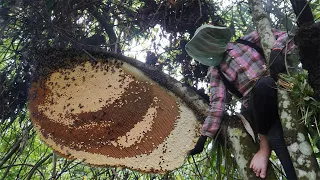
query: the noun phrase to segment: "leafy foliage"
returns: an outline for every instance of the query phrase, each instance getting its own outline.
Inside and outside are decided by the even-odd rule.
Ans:
[[[224,1],[198,0],[168,0],[164,1],[156,0],[70,0],[66,1],[50,0],[0,0],[0,124],[0,179],[164,179],[237,179],[239,175],[232,155],[223,144],[210,142],[211,146],[204,154],[189,158],[181,168],[164,175],[143,174],[126,169],[93,167],[79,162],[67,160],[54,153],[51,149],[41,142],[32,127],[26,108],[28,90],[32,77],[37,70],[33,56],[38,52],[48,48],[64,49],[71,48],[82,50],[100,48],[117,53],[130,55],[145,61],[149,65],[154,66],[177,78],[182,82],[198,91],[203,97],[208,98],[205,78],[208,68],[192,60],[187,54],[184,47],[199,25],[207,23],[230,26],[234,35],[234,39],[254,29],[248,5],[243,1],[237,1],[225,7]],[[304,83],[306,76],[301,74],[300,81],[297,81],[297,95],[294,99],[305,101],[297,101],[305,109],[301,112],[307,114],[305,121],[317,147],[318,147],[318,122],[311,119],[319,119],[316,109],[319,105],[313,102],[310,88]],[[292,29],[287,26],[287,19],[294,19],[286,1],[268,1],[264,3],[275,28]],[[316,19],[319,15],[318,6],[313,3]],[[232,110],[236,106],[232,103],[228,108]],[[299,91],[304,92],[303,96],[299,96]]]
[[[136,0],[118,1],[77,1],[73,0],[65,2],[52,0],[28,1],[14,1],[2,0],[0,4],[1,13],[0,18],[1,29],[0,34],[1,38],[0,47],[0,80],[1,84],[0,107],[1,127],[0,169],[1,179],[109,179],[171,179],[175,177],[195,179],[198,175],[193,162],[187,163],[178,170],[164,175],[142,174],[125,169],[113,168],[101,168],[88,166],[80,162],[71,161],[57,155],[48,147],[42,143],[33,129],[25,107],[27,99],[28,89],[33,76],[37,70],[35,68],[39,62],[35,62],[33,56],[38,52],[51,47],[59,49],[73,48],[83,50],[93,48],[101,48],[118,53],[132,52],[132,45],[135,41],[140,46],[147,46],[141,51],[148,52],[146,62],[163,70],[173,75],[182,73],[182,81],[196,88],[200,79],[206,74],[207,68],[191,61],[184,50],[184,45],[198,26],[206,22],[220,18],[216,15],[214,4],[210,4],[205,1],[140,1]],[[204,173],[212,174],[216,166],[206,166]],[[197,163],[207,162],[207,158],[196,157]],[[158,39],[168,39],[169,43],[163,46]],[[149,40],[151,45],[144,45],[145,40]],[[198,165],[201,170],[202,165]]]

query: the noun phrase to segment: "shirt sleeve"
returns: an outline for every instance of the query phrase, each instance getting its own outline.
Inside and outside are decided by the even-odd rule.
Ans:
[[[205,121],[202,127],[202,135],[207,136],[213,138],[216,134],[218,130],[220,127],[222,116],[224,111],[225,103],[226,89],[221,79],[217,69],[210,67],[209,71],[210,83],[210,104],[211,106],[209,114],[205,120]]]
[[[276,39],[276,40],[273,46],[273,49],[283,49],[282,53],[289,53],[289,55],[294,48],[294,45],[293,38],[290,38],[286,32],[277,30],[273,30],[274,35]]]
[[[281,52],[284,53],[289,53],[289,55],[294,48],[294,44],[293,39],[288,36],[288,33],[285,32],[280,30],[274,29],[272,29],[272,31],[276,40],[274,43],[273,48],[274,49],[280,49],[284,48],[285,49]],[[257,31],[254,31],[245,36],[241,38],[257,44],[258,46],[262,46],[260,44],[260,39]],[[288,47],[285,47],[286,46]]]
[[[252,31],[252,32],[240,38],[248,41],[249,41],[256,44],[260,46],[260,38],[257,31]]]

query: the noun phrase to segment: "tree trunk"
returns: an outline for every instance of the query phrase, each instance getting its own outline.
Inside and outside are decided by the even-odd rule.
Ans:
[[[320,27],[320,23],[318,22],[312,25],[300,27],[295,37],[295,42],[297,45],[299,49],[300,58],[302,65],[302,67],[308,71],[308,81],[311,87],[313,88],[314,92],[314,97],[318,100],[316,101],[320,101],[320,72],[319,74],[320,66],[320,37],[319,33]]]
[[[296,173],[299,179],[319,179],[319,174],[317,174],[319,167],[316,160],[306,132],[305,126],[298,120],[302,118],[297,112],[296,106],[290,103],[288,97],[287,92],[279,89],[278,91],[279,95],[279,105],[280,117],[282,122],[285,140],[289,150]],[[251,8],[252,12],[253,21],[256,26],[261,40],[261,44],[264,50],[266,56],[266,62],[268,66],[270,57],[270,52],[275,41],[275,39],[271,31],[271,27],[270,22],[262,6],[262,2],[259,0],[249,0],[249,4]]]
[[[269,65],[270,53],[275,41],[275,38],[271,30],[271,25],[267,15],[263,8],[261,0],[249,0],[249,5],[251,9],[252,13],[252,18],[253,22],[257,28],[258,34],[259,34],[262,47],[263,48],[266,59],[266,64]]]
[[[290,95],[287,91],[278,89],[279,112],[283,127],[285,140],[296,171],[296,173],[299,179],[306,179],[311,180],[320,179],[319,166],[317,161],[305,126],[303,122],[301,122],[302,117],[296,105],[291,102]],[[297,18],[297,23],[300,27],[294,41],[298,46],[300,54],[300,59],[304,69],[308,70],[309,74],[308,79],[311,86],[314,90],[316,99],[319,99],[319,70],[319,41],[316,40],[320,38],[318,34],[319,29],[317,24],[314,25],[314,20],[311,9],[306,0],[290,0]]]
[[[284,90],[278,89],[279,112],[282,123],[284,134],[285,139],[290,155],[291,156],[296,173],[299,179],[313,180],[320,179],[319,166],[315,156],[305,127],[303,122],[301,122],[302,117],[298,112],[297,106],[291,102],[288,92]]]
[[[247,132],[242,124],[240,119],[236,116],[231,116],[226,118],[223,122],[222,129],[221,137],[218,139],[224,139],[227,141],[227,145],[230,149],[237,163],[239,172],[240,172],[243,178],[247,180],[258,179],[252,169],[249,168],[251,160],[255,154],[259,149],[259,144],[254,142],[250,135]],[[267,175],[266,179],[272,180],[277,179],[275,174],[271,166],[270,161],[268,164]]]

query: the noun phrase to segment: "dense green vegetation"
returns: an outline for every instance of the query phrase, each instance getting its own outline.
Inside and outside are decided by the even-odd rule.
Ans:
[[[0,179],[202,179],[235,179],[240,178],[233,156],[224,144],[210,142],[209,148],[201,155],[187,158],[185,164],[180,168],[164,175],[144,174],[126,169],[112,168],[92,167],[77,161],[68,160],[57,155],[41,141],[32,126],[26,107],[28,90],[36,64],[33,57],[37,52],[50,47],[59,49],[74,48],[82,50],[100,48],[110,51],[134,57],[160,69],[194,89],[207,100],[207,87],[204,83],[208,68],[192,60],[183,48],[200,24],[210,23],[229,26],[233,33],[235,39],[242,35],[255,29],[251,19],[250,10],[246,1],[234,1],[226,5],[224,1],[214,0],[96,0],[69,0],[65,1],[49,0],[0,0],[0,166]],[[306,123],[316,150],[319,145],[319,104],[312,100],[312,91],[305,80],[307,75],[303,74],[286,78],[296,85],[293,89],[296,101],[304,117],[302,121]],[[265,9],[271,19],[273,27],[291,31],[295,17],[289,1],[269,1],[265,2]],[[316,20],[320,17],[319,1],[311,1],[311,6]],[[229,109],[233,110],[236,102],[231,101]],[[278,174],[281,180],[281,169]]]

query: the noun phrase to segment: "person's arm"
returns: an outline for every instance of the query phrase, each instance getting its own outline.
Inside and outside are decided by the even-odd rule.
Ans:
[[[286,32],[274,29],[273,28],[273,33],[276,39],[276,40],[273,46],[273,49],[283,49],[283,53],[284,55],[286,49],[287,53],[291,53],[290,52],[294,47],[294,43],[292,39],[290,40],[287,33]],[[286,44],[287,46],[285,49]]]
[[[294,47],[294,42],[288,38],[288,34],[284,32],[276,30],[273,30],[276,40],[274,44],[273,48],[270,55],[270,62],[269,60],[270,66],[270,73],[272,77],[276,80],[279,73],[283,73],[286,72],[285,59],[285,55],[286,53],[290,54]]]
[[[216,134],[218,130],[220,127],[221,119],[224,111],[225,103],[226,89],[223,83],[217,70],[217,69],[210,67],[210,103],[211,105],[210,112],[205,121],[202,127],[201,135],[196,144],[194,149],[193,149],[188,153],[191,155],[197,154],[203,151],[204,145],[206,141],[207,137],[213,138]]]
[[[216,135],[217,132],[220,127],[221,118],[223,114],[225,105],[226,89],[226,88],[222,81],[217,69],[215,68],[210,68],[210,112],[203,125],[201,134],[212,138]]]

